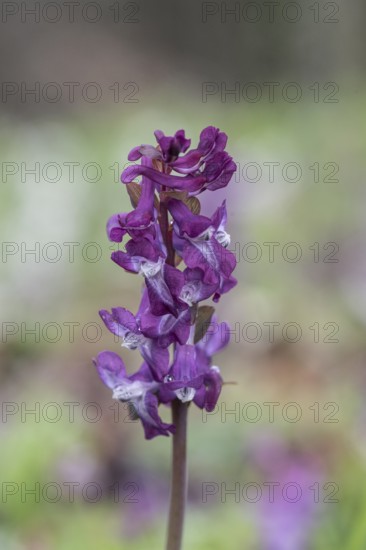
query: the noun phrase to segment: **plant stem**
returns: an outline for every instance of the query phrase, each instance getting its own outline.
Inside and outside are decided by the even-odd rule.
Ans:
[[[160,226],[161,230],[167,250],[167,256],[166,263],[174,266],[175,252],[172,243],[172,231],[169,231],[169,223],[168,210],[165,202],[161,199],[160,206]]]
[[[172,421],[175,426],[176,431],[173,437],[171,491],[169,517],[167,541],[166,550],[181,550],[187,489],[187,423],[188,403],[183,403],[178,399],[172,400]],[[172,232],[169,227],[169,218],[167,206],[164,200],[160,200],[160,211],[159,222],[163,238],[165,242],[167,250],[166,264],[174,266],[175,262],[175,253],[172,241]]]
[[[187,423],[188,403],[184,403],[177,399],[172,402],[172,416],[173,422],[176,428],[176,432],[173,437],[172,473],[171,490],[171,494],[167,543],[166,550],[181,550],[187,489],[187,464],[186,453],[187,431]]]

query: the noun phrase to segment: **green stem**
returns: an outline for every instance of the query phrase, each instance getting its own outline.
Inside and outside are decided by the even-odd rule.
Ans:
[[[176,398],[172,403],[172,416],[173,422],[176,428],[176,432],[173,436],[172,475],[170,509],[166,550],[181,550],[187,489],[187,448],[187,423],[188,403],[183,403]]]

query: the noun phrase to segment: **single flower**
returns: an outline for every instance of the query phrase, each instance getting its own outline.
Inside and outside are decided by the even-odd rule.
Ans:
[[[153,380],[149,367],[144,363],[136,373],[130,376],[127,375],[124,363],[120,356],[110,351],[100,352],[94,362],[99,375],[104,384],[113,391],[113,398],[129,405],[132,417],[139,417],[142,423],[146,439],[151,439],[158,435],[168,436],[170,433],[174,433],[174,425],[163,423],[158,414],[158,400],[156,393],[159,387],[159,383]]]

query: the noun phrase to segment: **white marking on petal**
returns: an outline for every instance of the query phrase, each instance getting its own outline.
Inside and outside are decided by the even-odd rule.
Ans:
[[[191,401],[194,398],[196,391],[194,388],[186,387],[178,389],[178,390],[174,391],[177,396],[183,403]]]
[[[195,283],[191,282],[184,285],[182,288],[179,298],[190,306],[194,305],[192,304],[196,302],[197,302],[197,290],[198,292],[197,286]]]
[[[196,237],[190,240],[197,241],[209,241],[214,233],[214,228],[211,226],[209,226],[205,231]]]
[[[216,232],[215,236],[216,240],[223,246],[226,248],[230,245],[231,239],[230,234],[225,231],[226,230],[220,229]]]
[[[133,382],[127,382],[114,388],[113,393],[113,398],[119,400],[123,401],[127,401],[134,400],[142,396],[147,391],[146,384],[140,381],[135,381]]]
[[[164,261],[161,257],[158,262],[153,262],[145,261],[141,262],[140,274],[148,278],[155,276],[156,274],[160,272]]]
[[[142,334],[140,335],[133,332],[127,332],[124,337],[121,346],[131,350],[133,350],[137,349],[140,345],[142,345],[145,339],[146,339]]]

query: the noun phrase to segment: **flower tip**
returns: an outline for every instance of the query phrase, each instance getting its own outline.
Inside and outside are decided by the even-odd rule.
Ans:
[[[140,150],[141,146],[136,146],[138,147],[135,147],[129,152],[128,157],[127,157],[129,161],[135,161],[140,159],[142,155]]]
[[[121,251],[113,251],[111,254],[111,260],[116,263],[118,264],[118,260],[120,256],[120,254],[117,254]]]
[[[154,133],[155,138],[158,140],[164,137],[165,134],[160,130],[155,130]]]
[[[121,182],[124,183],[129,183],[133,181],[136,175],[136,169],[138,169],[138,167],[134,166],[129,166],[122,172],[121,177]]]

